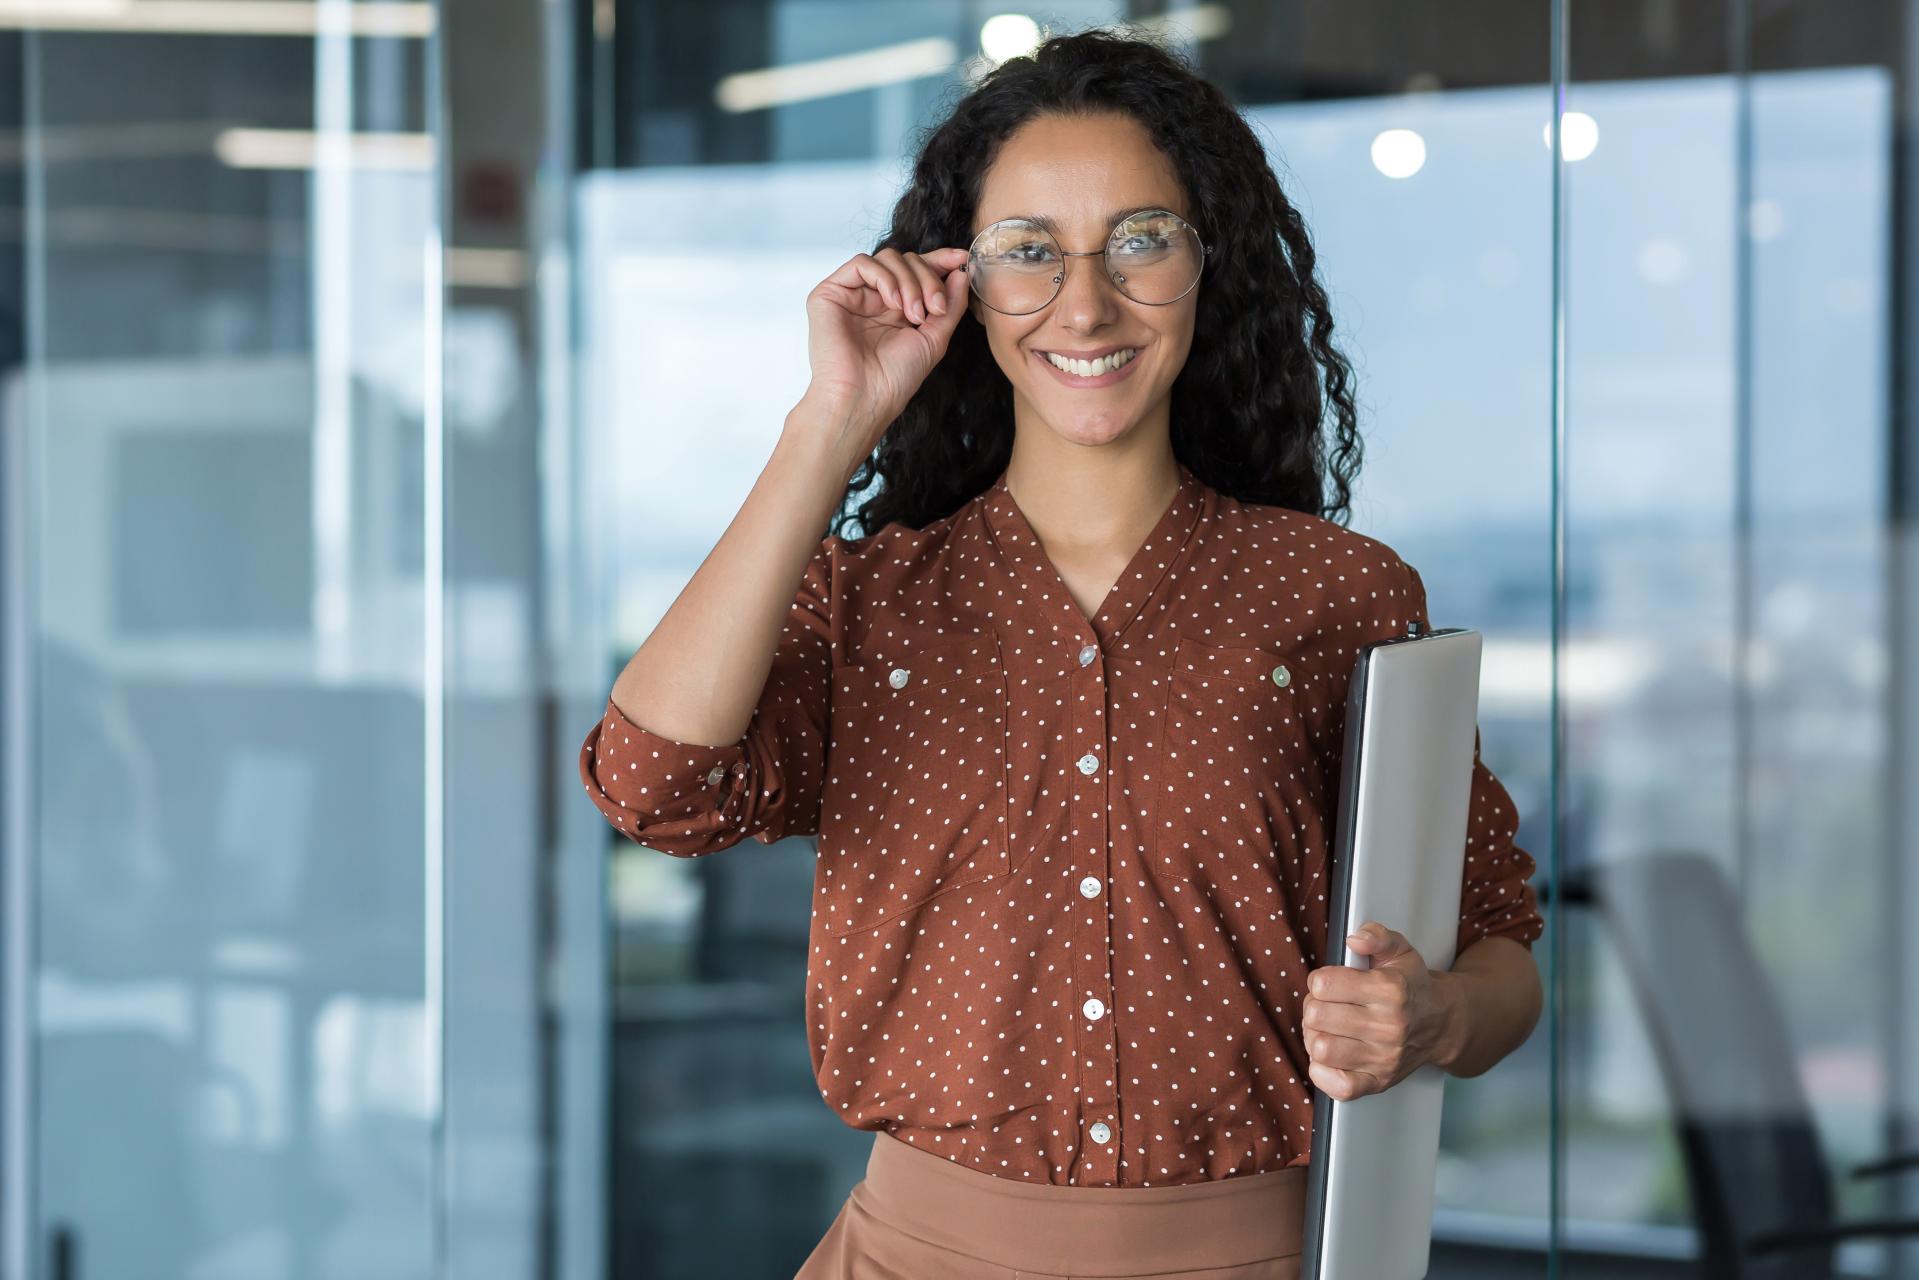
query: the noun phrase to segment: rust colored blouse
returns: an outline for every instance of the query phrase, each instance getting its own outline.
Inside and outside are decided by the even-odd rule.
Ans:
[[[1090,620],[1080,610],[1000,477],[960,510],[920,531],[895,523],[857,540],[827,536],[805,570],[756,712],[740,741],[720,747],[679,742],[642,729],[610,701],[582,745],[578,769],[589,797],[621,834],[662,853],[691,858],[799,834],[819,837],[808,944],[807,1038],[821,1097],[847,1126],[882,1130],[989,1175],[1040,1183],[1126,1188],[1190,1183],[1308,1163],[1313,1099],[1300,1023],[1306,973],[1326,962],[1327,888],[1348,682],[1360,646],[1428,620],[1421,576],[1383,543],[1316,516],[1231,499],[1180,466],[1178,492]],[[1530,944],[1543,932],[1510,795],[1479,760],[1477,735],[1457,954],[1488,933]]]

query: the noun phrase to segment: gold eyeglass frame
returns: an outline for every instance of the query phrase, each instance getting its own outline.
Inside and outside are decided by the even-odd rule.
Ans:
[[[1201,250],[1200,267],[1191,285],[1174,298],[1163,302],[1144,302],[1133,297],[1111,278],[1116,274],[1108,261],[1105,278],[1127,300],[1138,305],[1159,306],[1171,305],[1181,300],[1197,287],[1203,275],[1208,257],[1215,246],[1204,241],[1196,227],[1180,215],[1169,209],[1148,207],[1127,212],[1120,217],[1109,231],[1105,246],[1097,251],[1065,251],[1051,231],[1030,218],[1017,216],[996,221],[980,231],[969,246],[969,268],[978,256],[980,241],[995,229],[1010,223],[1023,223],[1047,238],[1062,259],[1079,256],[1099,256],[1103,258],[1110,253],[1117,230],[1127,222],[1146,215],[1166,215],[1190,231]],[[969,269],[969,290],[988,308],[1006,315],[1023,316],[1036,314],[1055,302],[1062,289],[1066,271],[1063,263],[1053,282],[1053,292],[1046,302],[1028,311],[1012,312],[993,306],[980,291],[978,269]]]

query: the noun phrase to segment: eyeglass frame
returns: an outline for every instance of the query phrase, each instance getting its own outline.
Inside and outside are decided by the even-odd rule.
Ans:
[[[1202,279],[1207,259],[1216,246],[1205,242],[1196,226],[1175,211],[1165,208],[1143,207],[1123,213],[1109,229],[1105,246],[1095,251],[1067,251],[1060,245],[1058,236],[1043,225],[1029,217],[1018,215],[994,221],[976,234],[969,246],[969,264],[981,238],[994,228],[1010,222],[1024,222],[1036,228],[1050,240],[1062,258],[1078,256],[1105,256],[1110,249],[1114,233],[1127,221],[1148,214],[1166,214],[1191,231],[1201,250],[1200,267],[1191,285],[1179,295],[1165,302],[1143,302],[1133,297],[1117,284],[1112,285],[1121,296],[1138,305],[1159,306],[1171,305],[1187,297]],[[1040,306],[1026,312],[1010,312],[994,306],[981,294],[978,272],[968,270],[968,288],[984,305],[1002,315],[1023,316],[1038,314],[1056,301],[1063,288],[1065,269],[1063,265],[1055,281],[1054,293]]]

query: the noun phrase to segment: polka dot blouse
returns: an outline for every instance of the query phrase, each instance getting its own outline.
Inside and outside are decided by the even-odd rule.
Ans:
[[[807,975],[807,1040],[822,1099],[847,1126],[888,1133],[988,1175],[1036,1183],[1138,1187],[1193,1183],[1308,1163],[1313,1099],[1300,1023],[1306,973],[1322,964],[1347,684],[1360,647],[1428,620],[1421,576],[1383,543],[1317,517],[1222,496],[1181,465],[1177,494],[1090,619],[1080,611],[1006,487],[1005,475],[957,512],[919,531],[894,523],[862,539],[826,538],[806,568],[755,715],[740,741],[720,747],[681,743],[641,729],[610,702],[581,747],[579,773],[591,800],[626,837],[671,856],[706,857],[744,841],[818,835]],[[1455,954],[1489,933],[1531,944],[1543,931],[1511,797],[1478,759],[1476,740],[1462,906]]]

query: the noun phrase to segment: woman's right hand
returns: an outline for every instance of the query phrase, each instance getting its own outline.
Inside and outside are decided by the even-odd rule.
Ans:
[[[839,407],[869,432],[858,455],[864,458],[943,356],[965,311],[968,298],[967,248],[948,247],[922,254],[889,248],[851,258],[808,293],[806,303],[809,326],[809,355],[812,377],[807,397]]]

